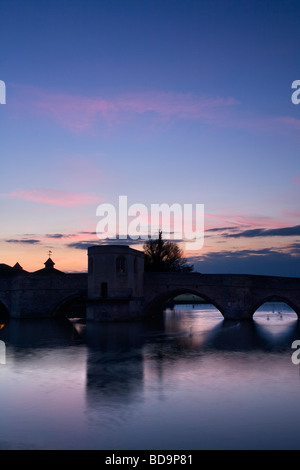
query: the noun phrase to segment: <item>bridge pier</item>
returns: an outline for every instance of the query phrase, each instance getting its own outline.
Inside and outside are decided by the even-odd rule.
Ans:
[[[230,302],[229,300],[221,313],[223,314],[225,320],[252,320],[253,316],[251,307],[247,306],[242,307],[240,302]]]
[[[246,286],[228,286],[226,290],[226,295],[223,291],[223,300],[221,303],[222,308],[222,312],[224,319],[229,320],[252,320],[253,316],[253,295],[251,290]]]
[[[104,246],[93,246],[88,249],[88,291],[87,314],[87,320],[96,321],[113,321],[128,320],[142,316],[143,290],[144,254],[127,246],[116,245]]]

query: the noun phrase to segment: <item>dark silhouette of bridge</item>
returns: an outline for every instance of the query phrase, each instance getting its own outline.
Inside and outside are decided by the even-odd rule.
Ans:
[[[65,273],[54,268],[54,263],[49,257],[43,269],[31,273],[24,271],[18,263],[13,267],[0,264],[0,315],[17,318],[45,318],[61,316],[81,316],[85,312],[87,320],[96,321],[115,321],[142,318],[159,313],[170,300],[179,295],[189,293],[200,297],[217,308],[226,319],[231,320],[252,319],[254,313],[264,303],[270,301],[282,301],[291,307],[300,319],[300,278],[252,275],[185,273],[144,273],[143,253],[125,246],[96,246],[88,249],[88,272],[80,274]]]

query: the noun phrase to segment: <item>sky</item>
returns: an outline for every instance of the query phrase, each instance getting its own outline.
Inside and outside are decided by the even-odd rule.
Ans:
[[[292,83],[300,78],[300,2],[296,0],[44,0],[0,0],[0,79],[5,83],[6,103],[0,105],[1,170],[0,177],[0,262],[12,266],[18,261],[26,271],[40,270],[51,251],[56,268],[70,273],[87,270],[87,247],[99,243],[97,207],[109,203],[118,209],[119,196],[127,196],[128,205],[141,204],[149,208],[154,204],[204,205],[204,243],[201,249],[183,252],[197,271],[211,273],[237,273],[292,276],[300,276],[300,106],[292,102]],[[123,242],[142,250],[142,240]]]

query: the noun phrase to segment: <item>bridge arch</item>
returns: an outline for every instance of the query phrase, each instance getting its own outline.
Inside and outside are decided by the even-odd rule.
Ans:
[[[296,314],[299,320],[300,318],[300,309],[288,298],[284,296],[278,295],[274,294],[276,295],[272,295],[265,297],[255,304],[253,310],[252,314],[252,318],[258,309],[264,304],[268,302],[282,302],[289,306]]]
[[[61,318],[65,317],[70,318],[79,317],[81,318],[86,317],[86,295],[82,294],[75,294],[67,297],[60,301],[52,311],[52,316],[56,318]]]
[[[194,289],[186,288],[177,288],[175,289],[169,290],[161,293],[156,296],[149,301],[146,307],[146,314],[150,315],[156,312],[161,312],[165,303],[169,300],[182,294],[192,294],[202,298],[208,303],[212,305],[219,310],[223,317],[224,315],[223,310],[221,306],[214,300],[205,294],[200,291]]]

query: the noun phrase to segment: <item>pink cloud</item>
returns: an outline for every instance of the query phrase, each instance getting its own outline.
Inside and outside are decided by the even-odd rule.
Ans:
[[[55,93],[29,86],[15,85],[10,109],[17,113],[21,110],[26,110],[40,116],[47,116],[73,132],[82,132],[91,131],[100,124],[105,126],[106,131],[113,126],[123,124],[137,117],[143,115],[148,118],[148,123],[167,122],[173,122],[177,120],[196,120],[208,125],[224,128],[242,129],[252,133],[278,133],[282,134],[293,133],[299,136],[300,120],[287,116],[263,116],[242,114],[243,109],[234,97],[210,97],[188,93],[162,92],[158,91],[127,93],[116,95],[96,97],[78,96],[65,93]]]
[[[222,111],[239,103],[232,97],[224,98],[205,97],[191,94],[166,92],[150,92],[130,93],[109,97],[91,97],[76,96],[64,93],[59,94],[49,92],[31,87],[19,86],[15,87],[15,108],[25,105],[27,109],[31,109],[34,113],[51,117],[57,122],[73,131],[82,131],[90,129],[99,121],[104,121],[107,125],[118,124],[128,121],[138,115],[147,114],[156,120],[188,119],[209,121],[220,119]],[[16,98],[20,92],[22,100]]]
[[[287,210],[283,210],[280,212],[284,215],[282,216],[293,218],[300,220],[300,213],[299,209],[298,211]]]
[[[69,192],[57,190],[49,189],[27,190],[20,189],[7,194],[2,194],[2,196],[30,201],[35,202],[59,206],[66,207],[76,207],[101,202],[98,196],[85,193],[81,193]]]
[[[215,220],[220,224],[224,225],[225,224],[235,226],[239,228],[253,227],[266,228],[278,228],[286,226],[286,220],[278,220],[278,219],[266,216],[252,215],[254,216],[247,216],[236,214],[231,214],[215,215],[206,213],[205,218],[207,219],[206,228],[215,228],[216,225],[212,222]],[[209,218],[211,220],[209,223]]]
[[[291,117],[285,116],[283,117],[279,117],[274,120],[275,122],[285,126],[288,128],[300,131],[300,119],[296,119]]]
[[[234,214],[215,215],[205,213],[205,217],[218,220],[220,222],[233,225],[236,226],[246,226],[250,225],[257,226],[261,226],[261,219],[260,221],[252,220],[243,216],[238,215]]]
[[[169,118],[174,117],[182,119],[207,119],[211,118],[215,115],[215,111],[221,108],[238,104],[236,100],[232,98],[210,98],[202,97],[190,94],[183,94],[156,92],[133,94],[117,98],[117,105],[119,110],[129,111],[140,114],[147,112],[153,112],[160,116]]]

